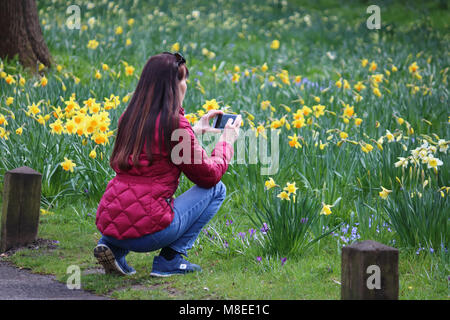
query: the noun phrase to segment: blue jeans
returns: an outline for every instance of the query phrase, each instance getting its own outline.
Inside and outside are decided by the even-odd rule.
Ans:
[[[213,187],[208,189],[199,187],[195,185],[187,191],[174,199],[174,218],[170,225],[163,230],[147,235],[138,238],[119,240],[109,236],[102,236],[98,243],[107,245],[114,253],[116,259],[120,259],[126,256],[130,251],[139,252],[149,252],[168,247],[186,256],[187,256],[187,250],[191,249],[201,230],[211,219],[219,209],[226,196],[226,187],[221,181]]]

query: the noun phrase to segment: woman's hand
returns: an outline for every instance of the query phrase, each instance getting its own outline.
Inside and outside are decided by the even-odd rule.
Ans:
[[[233,120],[232,119],[228,119],[222,134],[220,138],[219,137],[219,142],[224,141],[232,145],[234,144],[234,143],[237,139],[238,138],[242,119],[241,115],[239,115],[235,118],[234,122],[232,122]]]
[[[217,133],[221,132],[222,130],[215,128],[211,127],[210,122],[211,119],[220,114],[223,114],[224,112],[220,110],[210,110],[208,113],[201,117],[199,121],[192,128],[195,134],[202,134],[206,132],[210,132]]]

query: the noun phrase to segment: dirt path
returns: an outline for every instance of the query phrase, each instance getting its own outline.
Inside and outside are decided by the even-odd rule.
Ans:
[[[26,270],[17,268],[10,263],[0,259],[0,300],[104,300],[109,298],[100,296],[81,290],[69,290],[66,285],[55,280],[54,276],[34,274]]]

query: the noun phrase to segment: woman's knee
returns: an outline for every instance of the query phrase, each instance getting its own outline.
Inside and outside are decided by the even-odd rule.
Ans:
[[[224,199],[226,196],[226,188],[225,184],[221,181],[219,181],[214,188],[216,188],[216,196]]]

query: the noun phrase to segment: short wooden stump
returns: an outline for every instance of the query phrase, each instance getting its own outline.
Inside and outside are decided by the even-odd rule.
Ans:
[[[342,248],[341,277],[341,299],[346,300],[397,300],[399,289],[398,260],[398,250],[380,243],[370,240],[366,240]]]
[[[28,167],[21,167],[6,172],[4,178],[2,216],[0,234],[0,252],[4,252],[14,247],[24,246],[36,240],[37,237],[40,211],[41,186],[42,178],[41,174]]]

